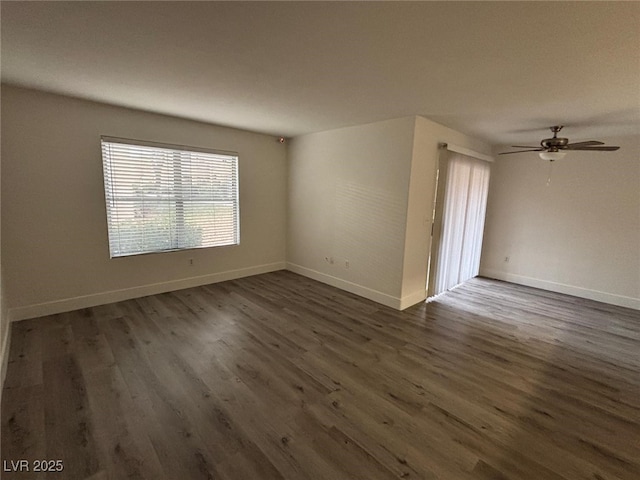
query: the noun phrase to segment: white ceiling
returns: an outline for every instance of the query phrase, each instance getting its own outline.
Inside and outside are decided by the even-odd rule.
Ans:
[[[548,125],[565,124],[564,134],[574,140],[640,133],[640,3],[636,2],[128,2],[1,2],[1,74],[4,82],[120,105],[278,135],[289,136],[416,114],[494,143],[535,143],[548,133]]]

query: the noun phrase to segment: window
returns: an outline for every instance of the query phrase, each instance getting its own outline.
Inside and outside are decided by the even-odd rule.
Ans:
[[[239,244],[238,158],[234,153],[221,153],[190,147],[182,147],[106,137],[102,137],[101,141],[110,252],[111,258],[146,253]]]

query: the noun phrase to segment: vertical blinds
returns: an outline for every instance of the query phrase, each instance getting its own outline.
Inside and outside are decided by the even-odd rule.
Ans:
[[[238,158],[236,154],[224,154],[192,148],[157,144],[145,144],[137,141],[102,137],[101,141],[110,252],[111,258],[146,253],[239,244]]]
[[[449,156],[443,213],[443,229],[440,241],[436,272],[434,295],[439,294],[465,281],[478,275],[480,262],[490,171],[490,163],[452,152]]]

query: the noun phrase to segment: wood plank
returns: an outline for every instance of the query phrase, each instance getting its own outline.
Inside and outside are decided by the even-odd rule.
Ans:
[[[62,458],[66,466],[62,476],[34,474],[28,478],[111,479],[334,479],[339,478],[457,480],[489,479],[520,480],[637,480],[640,476],[640,312],[478,277],[433,301],[399,312],[290,272],[282,271],[15,323],[2,406],[2,460]],[[17,472],[4,472],[3,479],[26,478]]]

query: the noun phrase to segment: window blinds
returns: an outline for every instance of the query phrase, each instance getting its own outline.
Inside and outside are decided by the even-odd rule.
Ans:
[[[236,154],[215,152],[188,147],[179,147],[103,137],[101,141],[110,252],[111,258],[146,253],[239,244],[238,158]]]

